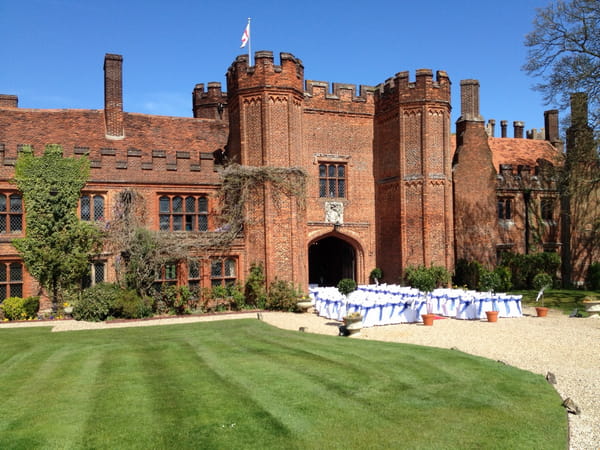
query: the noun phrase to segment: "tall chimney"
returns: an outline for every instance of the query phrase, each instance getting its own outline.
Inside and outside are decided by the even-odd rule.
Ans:
[[[571,94],[570,98],[571,114],[571,126],[574,127],[578,126],[583,127],[588,126],[588,115],[587,94],[582,92],[581,92]]]
[[[501,120],[501,136],[502,138],[506,138],[507,136],[507,128],[508,122],[505,120]]]
[[[457,121],[483,121],[483,119],[480,115],[479,110],[479,80],[469,79],[467,80],[461,80],[460,84],[461,88],[461,116]]]
[[[549,110],[544,112],[545,140],[550,142],[555,145],[560,142],[559,133],[559,115],[558,110],[554,109],[555,110]]]
[[[111,54],[106,54],[104,63],[105,103],[104,109],[105,113],[106,136],[109,138],[124,138],[123,113],[122,82],[122,63],[123,59],[121,55]]]
[[[518,138],[521,139],[523,138],[524,128],[524,122],[520,121],[515,121],[513,122],[514,132],[514,138]]]

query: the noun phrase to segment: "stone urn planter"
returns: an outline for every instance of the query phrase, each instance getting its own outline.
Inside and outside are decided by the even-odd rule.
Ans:
[[[298,312],[306,312],[313,306],[311,301],[298,301],[297,304]]]
[[[586,310],[590,315],[591,316],[598,316],[600,313],[600,300],[593,298],[585,298],[582,302]]]
[[[358,334],[362,327],[362,316],[359,312],[355,312],[343,317],[343,321],[345,329],[348,333],[348,335]]]
[[[486,311],[487,321],[490,322],[497,322],[499,312],[497,311]]]

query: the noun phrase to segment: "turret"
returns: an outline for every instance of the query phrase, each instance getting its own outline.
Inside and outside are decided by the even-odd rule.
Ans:
[[[194,89],[192,97],[193,105],[193,116],[196,118],[202,118],[222,120],[228,120],[227,107],[227,93],[222,92],[220,82],[208,82],[207,91],[204,90],[204,84],[202,83],[196,85]]]

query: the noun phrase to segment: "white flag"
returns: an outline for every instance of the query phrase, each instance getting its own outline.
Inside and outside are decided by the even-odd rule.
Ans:
[[[241,47],[239,48],[244,48],[247,44],[250,38],[250,23],[249,21],[245,29],[241,38]]]

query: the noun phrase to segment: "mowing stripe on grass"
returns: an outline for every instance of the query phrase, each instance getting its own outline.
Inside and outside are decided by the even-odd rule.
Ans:
[[[0,337],[8,350],[0,359],[0,448],[342,448],[387,448],[400,446],[414,448],[474,448],[495,446],[481,439],[485,432],[495,437],[498,448],[564,448],[566,444],[566,418],[557,393],[540,376],[455,351],[324,336],[280,330],[250,319],[182,325],[58,333],[42,330],[0,330]]]

